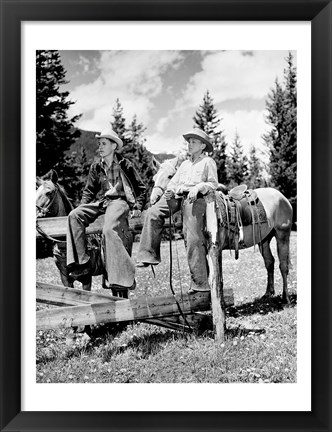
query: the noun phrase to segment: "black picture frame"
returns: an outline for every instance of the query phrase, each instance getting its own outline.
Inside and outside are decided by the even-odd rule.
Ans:
[[[332,57],[331,53],[332,7],[331,1],[321,0],[246,0],[182,0],[128,1],[94,0],[66,1],[0,0],[1,28],[1,153],[0,157],[1,169],[1,245],[0,258],[1,292],[0,389],[1,431],[69,431],[73,430],[92,431],[229,431],[294,431],[332,431],[332,425],[330,412],[331,400],[331,291],[331,151],[332,147],[331,132],[331,97]],[[307,210],[312,216],[312,408],[309,412],[261,412],[258,405],[256,412],[21,412],[21,279],[20,266],[21,244],[21,184],[21,127],[21,21],[105,21],[109,20],[136,20],[153,21],[166,20],[197,21],[312,21],[312,201],[307,203]]]

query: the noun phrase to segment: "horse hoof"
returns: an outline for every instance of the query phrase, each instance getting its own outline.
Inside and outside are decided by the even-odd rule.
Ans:
[[[282,298],[282,301],[285,307],[290,307],[292,305],[290,299],[288,298]]]

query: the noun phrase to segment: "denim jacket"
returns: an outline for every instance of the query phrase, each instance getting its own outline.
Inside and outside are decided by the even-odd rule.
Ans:
[[[126,197],[126,200],[132,209],[142,210],[145,204],[146,198],[146,187],[133,165],[129,160],[119,155],[117,155],[118,162],[120,166],[120,173]],[[105,193],[109,190],[109,185],[105,173],[100,160],[92,163],[84,190],[82,195],[81,204],[87,204],[96,201],[102,203],[105,201]]]

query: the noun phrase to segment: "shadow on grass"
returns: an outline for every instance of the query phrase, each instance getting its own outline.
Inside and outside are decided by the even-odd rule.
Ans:
[[[159,350],[164,348],[169,341],[180,340],[190,337],[190,334],[168,330],[162,333],[156,329],[156,333],[152,332],[148,334],[131,338],[128,342],[121,345],[115,344],[107,344],[107,339],[110,334],[113,338],[124,332],[131,323],[123,323],[103,325],[93,329],[90,333],[92,346],[108,345],[105,354],[105,361],[112,356],[123,352],[128,349],[133,349],[140,352],[141,357],[145,358],[152,354],[156,354]],[[257,314],[264,315],[273,312],[284,310],[285,308],[294,307],[297,303],[297,294],[290,294],[291,303],[289,307],[283,303],[281,296],[269,298],[257,298],[252,302],[226,308],[226,313],[228,317],[238,318]],[[213,338],[212,327],[212,317],[209,313],[199,329],[197,327],[193,333],[197,336],[208,336]],[[240,326],[233,328],[227,327],[227,337],[236,337],[244,335],[250,332],[259,333],[264,333],[265,329],[245,328]]]
[[[139,353],[139,358],[146,358],[157,353],[165,348],[165,346],[171,341],[187,339],[187,335],[183,333],[168,330],[164,333],[152,333],[142,336],[134,336],[131,340],[124,344],[120,345],[112,345],[108,347],[105,351],[104,356],[104,361],[108,361],[111,357],[115,355],[120,354],[129,349],[133,349],[137,353]]]
[[[230,307],[226,310],[227,315],[236,318],[242,316],[248,316],[252,315],[257,314],[265,315],[271,312],[280,311],[286,308],[290,307],[294,307],[297,303],[297,294],[290,294],[290,298],[291,304],[287,305],[282,302],[282,297],[278,296],[269,298],[265,297],[257,298],[252,302]]]

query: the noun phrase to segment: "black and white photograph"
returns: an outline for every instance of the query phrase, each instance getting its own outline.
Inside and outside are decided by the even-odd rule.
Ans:
[[[329,193],[328,166],[327,94],[319,83],[327,83],[325,47],[312,11],[285,8],[265,16],[256,3],[246,19],[227,5],[225,12],[207,13],[202,4],[189,3],[188,15],[174,5],[174,12],[147,8],[124,11],[125,4],[98,3],[93,11],[91,0],[82,0],[76,13],[66,5],[47,14],[42,3],[29,10],[31,21],[22,16],[13,46],[14,63],[6,47],[5,79],[0,83],[6,107],[2,134],[5,139],[2,164],[7,229],[3,233],[2,273],[8,289],[3,306],[5,388],[16,369],[5,421],[9,430],[137,430],[244,430],[301,428],[307,413],[308,428],[323,424],[329,384],[321,378],[327,369],[327,293],[329,265]],[[21,12],[7,17],[5,35]],[[13,418],[19,403],[21,411]]]
[[[41,383],[297,383],[297,53],[293,51],[238,50],[202,51],[149,50],[87,51],[36,50],[36,188],[37,246],[36,275],[37,287],[36,382]]]
[[[147,49],[144,42],[133,47],[131,42],[109,49],[51,49],[28,51],[35,55],[36,105],[35,199],[36,228],[35,385],[45,384],[51,390],[54,384],[70,384],[70,389],[97,383],[102,392],[112,385],[125,394],[126,389],[155,384],[165,411],[169,405],[162,386],[171,384],[181,392],[188,391],[188,384],[197,386],[197,391],[207,385],[239,385],[248,390],[253,386],[260,398],[276,384],[302,387],[303,367],[299,361],[299,351],[309,349],[308,341],[299,346],[297,285],[303,282],[303,273],[298,278],[298,249],[303,243],[302,233],[298,231],[298,196],[306,181],[298,183],[298,171],[310,161],[310,153],[304,162],[298,153],[298,128],[305,131],[298,117],[298,98],[303,106],[303,88],[298,97],[299,63],[305,58],[298,49],[277,49],[270,43],[271,49],[216,49],[213,43],[210,49],[166,49],[157,42],[158,49]],[[105,406],[110,410],[127,410],[117,392]],[[303,299],[309,304],[308,286],[303,286]],[[199,410],[199,401],[194,401],[187,410]],[[130,405],[131,409],[142,409],[142,403]],[[209,409],[222,410],[215,401]],[[300,256],[300,268],[307,261]],[[188,34],[197,32],[196,28],[188,29]]]

